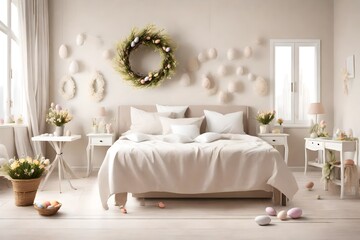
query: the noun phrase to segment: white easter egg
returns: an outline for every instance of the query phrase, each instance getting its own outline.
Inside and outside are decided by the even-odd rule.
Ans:
[[[255,221],[258,225],[263,226],[270,224],[271,220],[271,218],[270,217],[265,215],[263,215],[255,217]]]
[[[287,212],[284,210],[280,211],[277,215],[277,219],[278,218],[283,221],[287,219]]]
[[[79,66],[76,60],[74,60],[70,63],[69,68],[69,72],[72,74],[74,74],[78,72],[79,70]]]
[[[227,73],[227,67],[225,65],[221,65],[218,67],[218,71],[217,71],[219,76],[225,76]]]
[[[84,44],[85,40],[85,36],[82,34],[78,34],[76,38],[76,43],[78,46],[82,46]]]
[[[112,58],[113,54],[113,52],[109,49],[107,49],[103,51],[102,56],[103,58],[107,60]]]
[[[131,47],[133,47],[137,44],[135,42],[131,42]]]
[[[199,62],[202,63],[206,62],[207,60],[207,55],[204,53],[202,52],[198,54],[198,58],[197,56]]]
[[[165,50],[166,52],[170,52],[171,48],[169,47],[168,46]]]
[[[191,80],[189,74],[185,73],[181,76],[180,80],[180,84],[183,86],[189,86],[191,84]]]
[[[252,56],[252,48],[250,46],[246,46],[244,49],[244,57],[249,58]]]
[[[66,136],[71,136],[71,131],[70,130],[66,130],[65,135]]]
[[[59,54],[60,58],[64,59],[68,57],[68,50],[66,46],[67,45],[62,44],[61,46],[60,44],[59,50]]]
[[[258,77],[255,82],[254,87],[254,89],[255,93],[259,95],[260,96],[266,96],[268,92],[268,85],[266,81],[262,77]]]
[[[241,76],[245,73],[245,71],[244,67],[240,66],[236,68],[236,75]]]
[[[228,48],[227,55],[228,60],[230,60],[230,61],[235,59],[237,57],[237,53],[236,49],[232,48],[230,48],[229,50]]]
[[[202,87],[206,89],[210,89],[212,88],[212,84],[211,81],[208,76],[204,75],[202,78]]]
[[[134,42],[137,43],[139,42],[139,37],[135,37]]]
[[[222,103],[227,103],[229,101],[229,97],[227,92],[223,91],[220,91],[219,94],[219,102]]]
[[[217,58],[217,50],[215,48],[211,48],[210,49],[209,48],[207,52],[207,56],[209,59],[213,59]]]
[[[272,216],[276,216],[277,214],[276,210],[272,207],[266,207],[265,211],[268,215]]]
[[[287,215],[291,218],[296,219],[301,217],[302,215],[302,209],[295,207],[296,208],[292,208],[287,211]]]
[[[197,58],[193,57],[189,59],[188,62],[187,66],[189,71],[192,72],[194,72],[198,70],[200,66]]]
[[[249,73],[248,76],[248,80],[253,81],[255,80],[255,75],[251,73]]]

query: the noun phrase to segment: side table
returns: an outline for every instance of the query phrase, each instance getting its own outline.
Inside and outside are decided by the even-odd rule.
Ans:
[[[270,144],[271,145],[275,147],[278,146],[284,146],[284,160],[287,165],[288,163],[288,155],[289,151],[287,138],[289,135],[290,134],[281,133],[275,134],[269,133],[267,134],[258,134],[258,138],[259,137]]]
[[[76,176],[71,169],[64,159],[63,156],[63,150],[65,143],[70,142],[77,140],[81,138],[81,135],[63,136],[56,136],[42,135],[38,135],[40,136],[36,136],[32,137],[32,141],[49,142],[49,143],[53,148],[55,150],[56,154],[54,161],[50,164],[50,169],[40,187],[40,190],[43,190],[44,187],[51,174],[57,165],[58,169],[59,173],[58,172],[59,180],[59,189],[61,194],[61,181],[64,174],[64,178],[66,173],[71,176],[69,177],[76,178]],[[68,180],[69,184],[72,189],[76,190],[68,178],[67,177],[67,182]]]
[[[87,159],[88,163],[87,170],[87,176],[89,176],[91,174],[92,170],[92,165],[94,154],[94,147],[97,146],[111,146],[114,142],[115,134],[111,133],[89,133],[91,134],[87,134],[88,139],[87,152]]]

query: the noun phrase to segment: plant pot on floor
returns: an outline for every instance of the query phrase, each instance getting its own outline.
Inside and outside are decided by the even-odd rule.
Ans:
[[[36,178],[34,179],[12,179],[11,181],[13,186],[13,190],[15,199],[15,205],[18,206],[29,206],[33,205],[34,201],[41,179],[42,178]]]

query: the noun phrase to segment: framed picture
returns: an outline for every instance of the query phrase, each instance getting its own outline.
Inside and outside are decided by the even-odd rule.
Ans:
[[[350,55],[352,56],[348,56],[346,60],[346,69],[348,74],[348,78],[354,78],[355,76],[355,72],[354,59],[354,55]]]

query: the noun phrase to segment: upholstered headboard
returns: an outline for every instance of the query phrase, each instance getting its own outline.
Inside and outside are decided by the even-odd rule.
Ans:
[[[185,114],[186,117],[199,117],[204,115],[203,110],[215,111],[223,114],[240,111],[243,111],[243,119],[244,131],[248,134],[248,124],[249,110],[248,106],[234,105],[225,105],[227,106],[219,105],[190,105],[188,109]],[[117,128],[117,134],[120,135],[125,131],[129,130],[131,124],[130,107],[134,107],[145,111],[152,112],[156,112],[156,105],[122,105],[118,107]],[[201,127],[202,132],[204,132],[206,128],[206,122],[205,119]]]

